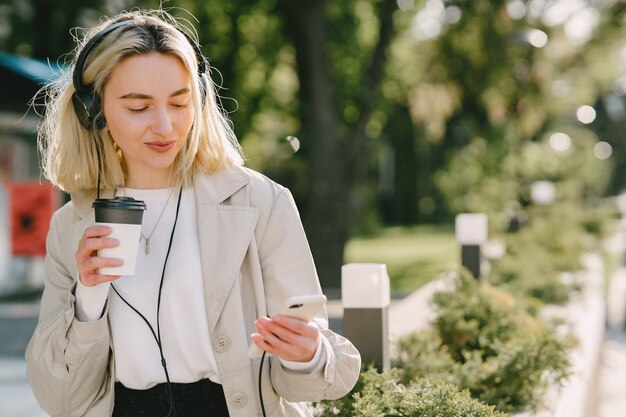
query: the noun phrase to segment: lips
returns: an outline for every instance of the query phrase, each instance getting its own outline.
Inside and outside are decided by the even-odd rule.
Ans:
[[[154,151],[159,153],[163,153],[168,151],[174,146],[176,142],[174,141],[152,141],[154,142],[149,142],[145,143],[147,147]]]

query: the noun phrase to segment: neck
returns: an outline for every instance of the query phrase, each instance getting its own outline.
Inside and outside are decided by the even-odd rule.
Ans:
[[[170,188],[175,186],[177,182],[173,176],[168,173],[166,176],[157,176],[159,175],[145,177],[141,177],[129,175],[126,179],[125,186],[129,188],[140,189],[159,189]]]

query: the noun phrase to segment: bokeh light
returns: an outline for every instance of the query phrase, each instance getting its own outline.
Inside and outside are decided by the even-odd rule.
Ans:
[[[525,17],[526,13],[526,7],[523,1],[519,0],[512,0],[507,3],[506,8],[508,14],[511,18],[515,20],[519,20]]]
[[[593,148],[593,152],[596,157],[597,158],[601,160],[605,160],[609,158],[612,154],[612,146],[608,143],[604,141],[601,141],[596,144],[595,144]]]
[[[415,0],[397,0],[397,4],[400,10],[404,11],[408,11],[412,9],[415,6],[414,1]]]
[[[595,120],[596,116],[596,112],[594,108],[588,105],[583,105],[578,108],[576,112],[577,119],[582,123],[587,124],[591,123]]]
[[[564,133],[560,132],[556,132],[550,136],[549,141],[550,146],[555,150],[561,152],[565,152],[570,148],[571,144],[571,140],[570,136]]]
[[[530,29],[527,34],[527,39],[530,44],[534,47],[538,48],[542,48],[546,46],[548,42],[548,37],[546,33],[540,30],[536,29]]]

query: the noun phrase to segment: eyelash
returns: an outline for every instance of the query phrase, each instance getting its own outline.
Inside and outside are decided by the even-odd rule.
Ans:
[[[129,108],[128,110],[134,113],[140,113],[149,108],[147,107],[143,107],[145,108]],[[172,106],[178,109],[184,109],[188,107],[188,104],[179,105],[173,104],[172,105]]]

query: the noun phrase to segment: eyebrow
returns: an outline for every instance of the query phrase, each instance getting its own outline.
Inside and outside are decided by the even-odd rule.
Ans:
[[[137,93],[133,92],[134,93],[129,93],[119,97],[119,99],[150,99],[154,98],[152,96],[141,93]],[[190,88],[183,88],[181,89],[176,91],[171,94],[170,97],[173,97],[185,94],[190,92]]]

